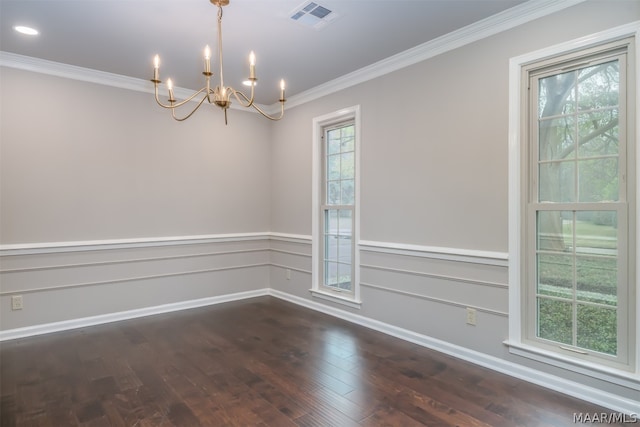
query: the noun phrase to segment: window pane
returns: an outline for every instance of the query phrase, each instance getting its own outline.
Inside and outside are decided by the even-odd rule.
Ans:
[[[352,232],[352,210],[340,210],[339,217],[339,234],[345,236],[351,236]]]
[[[334,262],[325,262],[324,285],[329,286],[335,286],[338,282],[338,264]]]
[[[619,174],[618,163],[618,157],[610,158],[587,160],[578,162],[579,184],[579,202],[619,201],[619,183],[618,178]]]
[[[343,129],[343,138],[341,146],[341,151],[344,152],[350,151],[354,151],[355,147],[355,143],[354,130],[353,125]]]
[[[346,205],[354,205],[355,201],[354,180],[350,179],[351,180],[343,180],[341,188],[341,204]]]
[[[338,240],[336,236],[330,235],[325,235],[325,260],[334,261],[338,261]]]
[[[575,202],[576,198],[575,181],[575,162],[572,161],[568,162],[556,162],[539,164],[539,202]]]
[[[329,205],[336,205],[341,203],[341,196],[340,181],[330,181],[327,185],[327,199],[326,203]]]
[[[538,337],[549,340],[571,345],[572,343],[572,303],[568,302],[542,298],[538,298]]]
[[[338,220],[338,210],[334,209],[329,209],[325,211],[325,226],[324,230],[325,234],[338,235],[338,229],[339,225]]]
[[[579,70],[578,97],[578,102],[580,110],[591,109],[598,109],[618,105],[619,93],[619,60],[613,61],[585,68]]]
[[[340,154],[327,156],[327,180],[335,180],[340,179],[340,155]]]
[[[577,256],[576,261],[577,287],[577,292],[576,296],[579,301],[591,302],[610,305],[617,306],[617,259],[612,257],[599,257]]]
[[[355,160],[354,162],[355,157],[353,151],[348,153],[343,153],[341,156],[341,179],[353,179],[355,175],[354,171],[355,169]]]
[[[543,254],[539,254],[537,270],[538,274],[538,294],[542,295],[566,298],[573,298],[573,257],[569,255]]]
[[[541,120],[539,124],[539,160],[543,161],[548,160],[563,160],[575,157],[574,151],[576,142],[576,135],[575,120],[573,116],[567,116],[558,118],[545,120]]]
[[[537,250],[557,251],[564,252],[569,247],[570,249],[573,245],[573,212],[551,211],[539,211],[537,217]]]
[[[340,152],[340,134],[339,129],[335,129],[327,132],[327,140],[328,138],[327,147],[327,154],[335,154]]]
[[[579,347],[613,355],[617,354],[617,325],[616,310],[605,308],[586,305],[578,305],[577,314],[577,344]]]
[[[339,257],[338,262],[344,263],[351,264],[352,260],[352,255],[351,257],[352,249],[352,240],[350,237],[340,236],[339,239]]]
[[[546,117],[555,116],[561,114],[572,114],[575,110],[575,93],[576,71],[569,71],[571,72],[561,73],[540,79],[539,84],[540,85],[538,102],[539,110],[539,117]]]
[[[584,211],[576,213],[576,252],[582,254],[589,254],[615,256],[617,255],[617,215],[615,211]]]
[[[579,157],[584,158],[597,156],[616,155],[619,153],[619,133],[618,118],[619,112],[617,108],[600,111],[594,111],[584,114],[579,114],[579,149],[578,153]]]
[[[341,289],[347,290],[351,290],[351,265],[343,264],[339,264],[338,267],[339,278],[337,286]]]

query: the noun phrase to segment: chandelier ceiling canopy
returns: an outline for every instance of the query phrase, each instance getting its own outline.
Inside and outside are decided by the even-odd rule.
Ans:
[[[168,94],[167,104],[161,101],[159,95],[159,87],[161,83],[159,67],[160,63],[159,55],[155,55],[153,63],[153,77],[151,81],[154,85],[156,102],[162,107],[171,110],[172,116],[176,121],[184,121],[193,115],[205,102],[216,105],[224,111],[225,123],[227,125],[227,111],[231,104],[232,95],[242,107],[253,108],[265,117],[271,120],[279,120],[284,116],[285,90],[284,80],[280,80],[280,98],[281,110],[279,116],[271,116],[254,103],[254,92],[257,80],[255,68],[256,58],[253,50],[249,56],[249,75],[245,83],[250,89],[249,96],[230,86],[224,86],[223,59],[222,26],[223,7],[228,5],[230,0],[209,0],[212,4],[218,7],[217,31],[219,72],[218,76],[219,82],[215,88],[211,88],[211,79],[214,75],[211,71],[211,51],[208,45],[204,48],[204,68],[205,86],[184,100],[179,101],[174,98],[173,83],[169,78],[166,83]],[[195,107],[190,110],[185,106],[192,101],[197,101]],[[180,117],[176,113],[178,109],[187,111],[186,115]]]

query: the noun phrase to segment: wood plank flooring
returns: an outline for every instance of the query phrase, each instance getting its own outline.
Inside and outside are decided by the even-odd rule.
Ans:
[[[0,426],[278,426],[459,426],[463,427],[550,426],[574,426],[574,413],[612,412],[604,409],[362,327],[270,297],[253,299],[1,343],[0,347]]]

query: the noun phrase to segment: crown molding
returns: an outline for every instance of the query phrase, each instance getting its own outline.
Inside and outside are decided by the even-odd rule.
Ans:
[[[153,87],[151,82],[140,79],[67,64],[38,58],[21,55],[5,51],[0,51],[0,66],[55,76],[75,80],[105,85],[130,90],[144,92],[153,93]]]
[[[531,0],[524,3],[417,46],[335,79],[290,97],[287,101],[286,107],[290,108],[307,103],[322,97],[407,67],[499,33],[583,2],[587,0]],[[279,104],[273,104],[269,108],[279,108]]]
[[[154,87],[150,80],[141,79],[67,64],[43,59],[21,55],[5,51],[0,51],[0,66],[12,68],[80,81],[104,85],[129,90],[152,94],[155,93]],[[195,90],[179,87],[174,87],[174,93],[178,99],[185,99],[191,96]],[[232,109],[256,113],[258,112],[252,109],[249,110],[239,105],[232,103],[230,107]],[[259,107],[268,112],[273,110],[274,106],[269,105],[255,104]],[[279,102],[275,107],[280,111]],[[200,100],[193,100],[194,103]]]
[[[415,64],[444,53],[510,29],[531,21],[586,1],[587,0],[531,0],[524,3],[442,36],[310,89],[290,97],[285,105],[287,109],[304,104],[325,96]],[[155,89],[150,81],[52,61],[20,55],[0,50],[0,66],[8,67],[82,81],[153,94]],[[184,99],[192,94],[193,90],[176,87],[173,91],[177,97]],[[268,113],[280,111],[280,103],[267,105],[257,105]],[[232,103],[231,108],[249,111]]]

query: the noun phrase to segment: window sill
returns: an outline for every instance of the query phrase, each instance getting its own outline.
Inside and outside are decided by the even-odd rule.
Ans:
[[[353,297],[338,293],[338,292],[332,293],[334,292],[323,291],[315,289],[310,289],[312,296],[332,302],[350,307],[350,308],[361,309],[362,302],[357,300]]]
[[[512,342],[507,340],[502,343],[509,347],[509,352],[512,354],[578,373],[632,389],[636,390],[640,390],[640,373],[620,369],[597,364],[575,359],[559,354],[548,351],[527,344]]]

